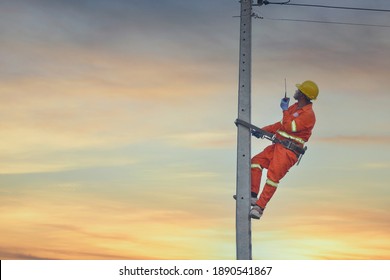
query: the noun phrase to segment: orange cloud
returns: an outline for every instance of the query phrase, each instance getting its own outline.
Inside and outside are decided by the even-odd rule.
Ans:
[[[3,233],[0,239],[0,253],[3,259],[94,259],[198,259],[206,258],[210,250],[203,246],[199,246],[200,241],[204,245],[205,234],[203,229],[211,226],[210,222],[191,213],[193,211],[174,211],[142,206],[138,203],[131,202],[126,204],[115,201],[96,199],[91,199],[86,196],[78,197],[65,194],[46,194],[41,199],[32,193],[18,200],[18,204],[12,204],[13,198],[3,200],[3,208],[6,207],[7,211],[2,211],[0,215],[2,222],[1,228]]]
[[[236,137],[235,132],[232,128],[232,131],[224,131],[202,132],[191,132],[179,134],[174,134],[163,137],[169,142],[175,146],[182,146],[194,148],[231,148],[236,143]]]

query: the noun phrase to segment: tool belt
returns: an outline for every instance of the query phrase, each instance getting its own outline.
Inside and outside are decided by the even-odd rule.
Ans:
[[[297,156],[303,155],[305,152],[307,148],[308,147],[302,147],[294,143],[293,141],[285,139],[283,140],[276,138],[275,139],[271,141],[278,144],[280,144],[286,148],[292,151],[297,154]]]

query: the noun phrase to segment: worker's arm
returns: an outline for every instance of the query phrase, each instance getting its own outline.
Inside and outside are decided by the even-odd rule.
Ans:
[[[279,130],[280,129],[282,125],[281,126],[281,122],[279,122],[263,127],[262,129],[268,132],[275,134],[277,130]]]

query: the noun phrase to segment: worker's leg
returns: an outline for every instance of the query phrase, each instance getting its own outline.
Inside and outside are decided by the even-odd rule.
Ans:
[[[262,174],[263,168],[267,169],[268,168],[273,151],[275,145],[271,145],[266,148],[260,153],[253,157],[251,161],[251,189],[252,197],[257,197],[259,191]]]
[[[281,179],[285,176],[288,171],[297,161],[297,156],[291,151],[278,144],[273,146],[275,146],[273,157],[269,165],[267,176],[267,180],[263,189],[260,195],[260,197],[256,204],[264,209],[276,191],[276,190]]]

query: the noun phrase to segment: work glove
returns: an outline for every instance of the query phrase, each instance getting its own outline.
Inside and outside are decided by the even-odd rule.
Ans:
[[[263,134],[259,131],[255,130],[253,130],[252,129],[251,134],[257,138],[263,138]]]
[[[280,106],[282,109],[284,111],[288,109],[289,105],[290,98],[282,98],[281,101]]]

